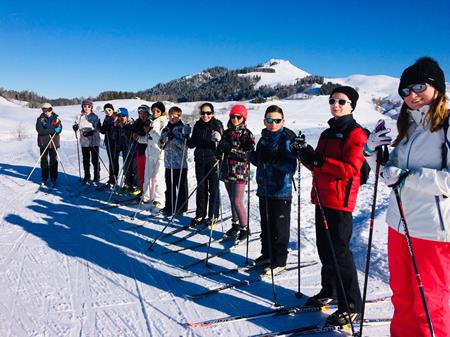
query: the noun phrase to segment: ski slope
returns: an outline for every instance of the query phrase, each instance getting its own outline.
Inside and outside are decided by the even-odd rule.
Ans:
[[[187,327],[186,322],[197,322],[232,315],[253,314],[272,308],[272,285],[266,282],[259,282],[195,300],[186,297],[233,281],[255,277],[244,273],[180,279],[173,276],[232,268],[245,265],[246,246],[239,247],[220,258],[212,258],[208,269],[203,263],[189,269],[182,267],[206,256],[206,247],[169,254],[162,253],[208,241],[208,230],[197,234],[175,246],[169,244],[190,232],[185,231],[163,238],[155,244],[153,252],[147,251],[148,242],[155,238],[168,221],[162,218],[133,221],[129,219],[141,206],[133,205],[107,209],[102,208],[110,193],[81,186],[78,180],[77,145],[71,126],[80,110],[79,106],[58,107],[54,110],[60,115],[63,125],[61,142],[59,187],[48,193],[42,191],[36,192],[40,178],[39,168],[25,181],[39,157],[34,124],[40,111],[0,100],[1,143],[0,182],[0,217],[0,337],[39,336],[249,336],[306,325],[324,323],[325,313],[312,313],[266,318],[219,325],[209,328]],[[326,128],[330,114],[326,97],[315,96],[308,100],[276,101],[258,105],[246,104],[249,108],[248,126],[259,138],[265,109],[271,104],[278,104],[285,110],[286,126],[297,132],[300,128],[306,133],[308,142],[315,146],[320,133]],[[368,299],[389,295],[387,257],[387,228],[384,220],[389,189],[380,183],[369,284]],[[352,246],[362,288],[373,187],[373,175],[368,184],[362,186],[354,219]],[[310,204],[311,174],[302,166],[300,183],[301,261],[319,261],[315,246],[314,207]],[[296,299],[298,271],[291,270],[275,278],[275,291],[279,303],[286,306],[301,305],[307,298]],[[355,112],[356,120],[370,129],[380,117],[371,103],[372,94],[363,92]],[[320,289],[320,264],[301,269],[301,291],[309,297]],[[293,195],[289,263],[297,263],[297,194]],[[259,231],[259,216],[254,169],[251,184],[250,226],[253,232]],[[392,306],[389,301],[367,306],[366,318],[392,316]],[[111,101],[115,107],[126,106],[133,117],[137,118],[136,107],[145,102],[138,100]],[[365,327],[366,336],[389,336],[389,326]],[[217,117],[226,124],[227,112],[234,102],[216,103]],[[221,185],[222,214],[225,219],[231,212],[225,188]],[[189,151],[189,191],[195,187],[193,151]],[[213,228],[213,239],[219,238],[231,225],[229,219]],[[251,259],[259,257],[260,245],[258,239],[250,242],[249,255]],[[179,104],[185,115],[197,112],[198,103]],[[174,228],[189,223],[191,213],[173,222]],[[215,242],[210,249],[213,254],[223,249],[221,244]],[[142,219],[149,214],[145,204],[138,218]],[[102,147],[100,157],[107,163],[106,151]],[[189,209],[195,209],[195,197],[189,201]],[[107,174],[102,165],[101,178],[106,182]],[[18,128],[26,137],[17,141]],[[95,101],[94,112],[105,103]],[[144,227],[129,229],[138,222]],[[393,121],[387,121],[388,126],[395,130]],[[104,114],[98,111],[99,117],[103,120]],[[338,334],[330,333],[322,336],[334,336]],[[167,102],[167,109],[174,104]]]

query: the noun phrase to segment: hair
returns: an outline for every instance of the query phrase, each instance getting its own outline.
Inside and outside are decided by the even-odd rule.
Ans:
[[[449,115],[448,110],[448,103],[446,98],[443,94],[436,90],[434,98],[427,113],[425,114],[424,121],[430,125],[430,131],[433,132],[437,131],[442,128],[444,121],[447,117]],[[398,135],[392,144],[392,146],[396,146],[400,143],[402,139],[406,137],[410,124],[411,124],[410,115],[408,111],[409,108],[405,102],[403,102],[397,122]]]
[[[275,112],[281,114],[283,119],[284,119],[284,114],[282,108],[276,105],[272,105],[268,107],[265,112],[264,119],[267,115],[267,114]]]
[[[209,107],[214,114],[214,107],[211,103],[207,102],[206,102],[202,104],[201,104],[199,109],[200,113],[204,107]]]
[[[168,114],[170,115],[172,114],[176,114],[174,113],[181,115],[182,113],[181,107],[180,109],[178,106],[174,106],[172,107],[168,110]]]

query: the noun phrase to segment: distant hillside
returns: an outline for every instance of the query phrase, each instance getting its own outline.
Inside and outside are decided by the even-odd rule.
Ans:
[[[165,83],[161,83],[149,89],[137,92],[124,92],[108,91],[100,93],[97,100],[106,100],[137,97],[150,101],[165,100],[176,102],[207,101],[232,101],[259,99],[276,96],[280,98],[284,98],[307,91],[312,85],[323,84],[323,76],[312,76],[284,60],[271,60],[266,63],[253,67],[232,70],[222,67],[213,67],[196,74],[187,76]]]

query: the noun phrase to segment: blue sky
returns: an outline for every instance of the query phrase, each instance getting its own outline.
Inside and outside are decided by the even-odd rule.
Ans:
[[[94,96],[105,90],[139,90],[217,65],[232,69],[259,64],[271,58],[287,59],[300,68],[313,74],[335,77],[353,74],[384,74],[399,77],[402,70],[420,56],[429,55],[437,60],[450,80],[450,27],[448,19],[450,4],[448,0],[424,1],[313,1],[214,1],[114,1],[33,1],[1,0],[0,8],[0,87],[19,90],[32,90],[49,98],[86,96]]]

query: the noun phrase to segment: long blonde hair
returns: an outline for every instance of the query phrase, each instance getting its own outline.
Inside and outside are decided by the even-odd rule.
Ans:
[[[437,131],[442,128],[444,121],[449,114],[448,109],[448,103],[445,95],[441,93],[436,90],[434,98],[427,113],[425,114],[424,121],[430,125],[430,131],[433,132]],[[411,121],[410,120],[410,115],[408,111],[408,107],[405,102],[403,102],[397,122],[398,135],[392,144],[393,147],[397,146],[401,141],[402,139],[406,137]]]

